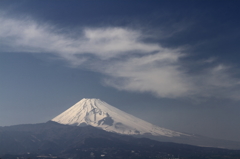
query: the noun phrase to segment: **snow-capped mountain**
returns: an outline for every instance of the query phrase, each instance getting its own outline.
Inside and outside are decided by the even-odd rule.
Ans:
[[[120,110],[104,102],[99,99],[83,99],[77,103],[59,115],[52,119],[52,121],[67,125],[73,125],[82,126],[89,125],[100,128],[106,131],[129,135],[142,135],[147,134],[157,136],[173,137],[186,136],[190,135],[173,131],[168,129],[162,128],[142,120],[134,116]]]

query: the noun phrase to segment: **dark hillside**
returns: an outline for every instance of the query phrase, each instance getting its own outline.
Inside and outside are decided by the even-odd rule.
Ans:
[[[8,159],[20,157],[25,158],[60,158],[125,158],[123,159],[132,158],[177,158],[188,159],[192,158],[197,159],[206,159],[210,158],[217,159],[240,159],[240,150],[231,150],[214,148],[210,148],[165,142],[160,142],[144,138],[135,138],[131,136],[117,135],[119,134],[104,131],[90,126],[82,127],[63,125],[53,122],[46,122],[48,123],[19,125],[14,126],[2,127],[0,129],[0,153],[2,159]]]

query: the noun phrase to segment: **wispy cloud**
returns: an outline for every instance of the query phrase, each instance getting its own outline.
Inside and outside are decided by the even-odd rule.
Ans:
[[[163,47],[158,43],[144,41],[145,35],[139,31],[127,28],[116,27],[88,28],[82,28],[80,32],[75,30],[77,35],[71,36],[73,34],[60,33],[57,28],[47,24],[41,24],[34,21],[29,18],[21,19],[13,19],[0,16],[0,51],[11,52],[49,53],[53,54],[67,61],[76,67],[85,67],[106,75],[104,80],[105,84],[120,90],[143,92],[150,92],[159,97],[175,98],[182,97],[212,97],[240,99],[239,93],[240,87],[239,79],[232,75],[233,68],[217,62],[215,58],[207,60],[203,63],[210,66],[205,67],[197,73],[189,73],[187,67],[181,59],[187,56],[182,48],[169,48]]]
[[[22,20],[10,19],[0,17],[1,24],[0,29],[1,44],[8,46],[8,50],[4,51],[14,51],[37,52],[47,52],[51,53],[64,54],[63,56],[69,55],[84,54],[88,53],[93,54],[99,57],[99,58],[106,59],[118,56],[127,52],[136,51],[139,53],[145,53],[154,51],[162,49],[159,45],[153,44],[146,44],[139,41],[141,35],[136,31],[120,28],[102,28],[98,29],[84,28],[82,31],[82,35],[76,38],[72,38],[65,34],[57,34],[54,27],[46,24],[39,24],[29,19]],[[16,47],[10,47],[10,45],[14,46]]]
[[[181,66],[178,61],[181,54],[180,54],[174,50],[170,50],[166,49],[164,52],[159,52],[153,55],[147,55],[140,57],[133,57],[129,59],[112,63],[108,66],[101,70],[99,70],[105,74],[109,75],[110,78],[105,79],[106,84],[107,84],[121,90],[135,91],[146,92],[151,92],[160,97],[179,97],[187,95],[185,94],[190,94],[193,90],[189,80],[185,75],[184,70],[181,70]]]

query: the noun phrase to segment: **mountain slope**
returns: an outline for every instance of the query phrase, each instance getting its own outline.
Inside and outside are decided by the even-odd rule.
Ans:
[[[110,159],[114,158],[125,159],[131,159],[135,158],[139,159],[158,158],[173,158],[178,156],[185,159],[199,158],[204,159],[239,159],[240,155],[240,150],[232,150],[212,148],[200,147],[181,144],[154,141],[149,139],[143,138],[139,139],[128,135],[122,135],[105,131],[91,126],[82,127],[76,126],[64,125],[49,121],[48,123],[18,125],[14,126],[0,127],[0,158],[6,159],[27,158],[42,158],[51,159],[60,157],[62,158],[85,159],[94,158],[98,159],[103,158]]]
[[[121,134],[134,135],[141,135],[148,134],[156,136],[165,136],[169,137],[184,136],[189,136],[189,135],[156,126],[140,119],[122,111],[98,99],[83,99],[77,103],[59,115],[51,120],[62,124],[82,126],[89,125],[100,128],[106,131],[113,132]]]
[[[98,99],[83,99],[62,113],[51,120],[58,123],[66,125],[72,125],[77,127],[81,126],[85,126],[89,125],[110,132],[126,135],[131,135],[140,138],[144,137],[159,141],[181,143],[209,147],[214,147],[234,149],[240,149],[240,143],[238,142],[215,139],[197,135],[192,135],[184,133],[177,132],[167,129],[156,126],[140,119],[122,111]]]
[[[35,153],[50,154],[48,153],[55,154],[59,154],[67,150],[72,148],[76,148],[82,146],[87,138],[100,138],[116,140],[126,141],[134,137],[129,136],[122,136],[115,133],[110,133],[103,130],[98,129],[91,126],[81,127],[74,126],[64,125],[50,121],[46,123],[34,124],[28,124],[12,126],[0,127],[0,154],[23,154],[28,152]]]

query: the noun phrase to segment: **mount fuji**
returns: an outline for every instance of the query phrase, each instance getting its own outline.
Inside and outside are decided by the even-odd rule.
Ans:
[[[52,119],[52,121],[62,124],[69,125],[83,126],[88,125],[102,129],[109,132],[114,132],[119,134],[132,135],[147,135],[160,136],[171,137],[190,136],[187,134],[182,133],[159,127],[147,122],[127,113],[120,110],[104,102],[99,99],[86,99],[84,98],[74,105],[59,115]]]
[[[104,102],[99,99],[86,99],[84,98],[68,109],[51,120],[52,122],[56,122],[60,124],[76,126],[80,127],[87,126],[91,126],[113,133],[124,135],[129,135],[140,138],[149,138],[154,140],[166,142],[170,142],[194,145],[208,147],[214,147],[236,149],[240,149],[240,142],[228,141],[219,139],[215,139],[194,134],[190,134],[174,131],[154,125],[127,113],[120,110]]]
[[[81,158],[86,159],[93,158],[93,152],[96,158],[116,158],[154,158],[157,156],[160,158],[170,158],[169,153],[172,156],[187,156],[185,158],[199,158],[199,156],[206,156],[201,158],[211,158],[210,155],[216,158],[234,156],[233,158],[239,158],[240,154],[240,143],[238,142],[214,139],[197,135],[183,133],[174,131],[156,126],[131,115],[120,110],[98,99],[83,99],[64,112],[46,123],[32,124],[27,124],[11,126],[0,127],[0,158],[10,159],[19,157],[18,154],[25,155],[20,158],[30,158],[37,158],[41,157],[52,159],[57,157],[48,154],[53,154],[65,158]],[[16,155],[18,156],[6,156],[7,154]],[[235,149],[233,150],[227,150],[225,149]]]
[[[131,115],[120,110],[104,102],[99,99],[86,99],[84,98],[74,105],[59,115],[52,119],[52,121],[62,124],[69,125],[74,125],[81,126],[90,125],[102,129],[106,131],[113,132],[120,134],[131,135],[143,135],[147,134],[155,136],[177,137],[178,136],[189,136],[186,134],[182,133],[163,128],[157,126],[149,123]]]

